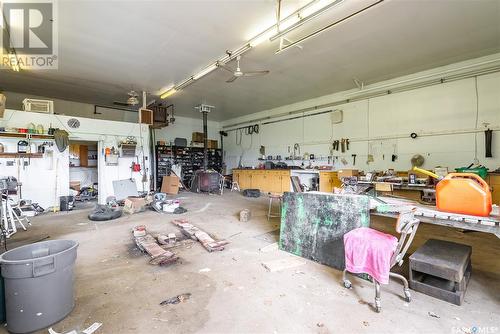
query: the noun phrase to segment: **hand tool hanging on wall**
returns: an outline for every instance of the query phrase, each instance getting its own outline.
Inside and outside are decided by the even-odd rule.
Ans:
[[[339,149],[339,140],[335,140],[334,142],[333,140],[332,149],[338,151]]]
[[[345,151],[345,149],[346,143],[344,138],[342,138],[341,141],[341,152],[344,153]]]
[[[349,143],[350,145],[349,139],[345,139],[346,145],[346,150],[349,150]]]
[[[485,132],[485,157],[487,158],[491,158],[492,156],[492,149],[491,151],[492,145],[492,135],[493,131],[491,129],[487,129]]]
[[[353,160],[353,167],[355,165],[356,161],[356,157],[357,155],[356,154],[352,154]]]
[[[391,161],[394,162],[396,161],[398,157],[396,153],[396,144],[393,144],[393,153],[391,157]]]

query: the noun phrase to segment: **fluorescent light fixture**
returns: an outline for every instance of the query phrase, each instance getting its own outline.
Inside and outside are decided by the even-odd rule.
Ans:
[[[318,1],[317,1],[310,6],[306,8],[303,9],[300,13],[301,16],[303,17],[307,17],[313,14],[322,9],[333,2],[333,0],[320,0]]]
[[[251,49],[252,47],[249,42],[241,47],[233,51],[226,52],[226,55],[218,60],[218,63],[223,64],[225,64],[230,61],[241,55]]]
[[[249,42],[250,47],[255,47],[263,42],[267,41],[271,37],[277,33],[276,27],[274,26],[267,30],[251,39]]]
[[[279,32],[284,31],[282,30],[287,29],[293,25],[294,25],[300,21],[301,19],[299,15],[301,14],[296,14],[298,15],[290,16],[281,21],[279,25],[279,30],[280,28]],[[276,32],[277,34],[278,32],[278,31]]]
[[[217,63],[215,63],[210,65],[193,76],[193,79],[196,80],[197,80],[211,72],[216,69],[218,68]]]
[[[322,0],[324,1],[319,1],[310,6],[306,8],[296,16],[297,20],[290,24],[284,25],[280,24],[280,31],[276,34],[274,36],[270,37],[270,41],[273,41],[287,34],[292,31],[301,26],[305,23],[325,12],[329,9],[343,2],[343,0]],[[297,19],[300,14],[301,19]]]
[[[195,81],[193,77],[192,76],[188,78],[184,80],[184,81],[179,84],[175,86],[175,88],[177,91],[182,89],[186,87]]]
[[[176,92],[177,92],[176,88],[172,88],[168,90],[165,93],[161,94],[160,98],[163,99],[164,99],[172,95]]]
[[[325,26],[293,42],[282,47],[275,52],[277,54],[301,43],[329,29],[350,19],[388,0],[378,0],[378,1],[367,6],[361,9]],[[285,33],[285,30],[279,34],[271,38],[271,40],[277,38],[281,35]],[[339,2],[343,0],[337,0]],[[292,28],[295,29],[295,27]]]

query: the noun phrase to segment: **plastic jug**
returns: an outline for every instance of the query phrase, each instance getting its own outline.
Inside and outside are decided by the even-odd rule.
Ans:
[[[450,173],[436,185],[436,205],[438,210],[469,215],[482,216],[489,216],[492,209],[492,199],[490,190],[488,185],[481,177],[476,174],[470,173]]]

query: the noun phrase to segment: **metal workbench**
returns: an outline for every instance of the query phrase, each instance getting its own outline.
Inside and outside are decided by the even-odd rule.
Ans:
[[[416,211],[415,216],[422,222],[437,225],[487,233],[491,233],[500,238],[500,215],[491,215],[487,217],[473,216],[457,214],[439,211],[434,207],[424,206],[411,201],[402,201],[398,200],[399,204],[413,207]],[[372,209],[370,213],[374,216],[387,217],[397,219],[400,213],[395,212],[380,212]],[[388,198],[379,198],[383,200],[388,200]]]

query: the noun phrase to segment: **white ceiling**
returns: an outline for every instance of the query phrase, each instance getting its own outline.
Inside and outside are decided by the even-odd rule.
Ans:
[[[500,0],[425,1],[415,0],[389,0],[366,12],[303,43],[303,49],[292,48],[275,56],[278,42],[266,42],[244,55],[242,61],[242,70],[270,69],[271,73],[264,77],[239,79],[230,84],[224,82],[231,75],[223,70],[215,71],[174,95],[167,102],[174,102],[178,114],[197,117],[193,107],[203,102],[217,107],[211,115],[212,120],[223,120],[355,87],[352,77],[370,83],[500,51]],[[275,2],[271,0],[233,1],[59,1],[59,71],[0,71],[0,89],[31,94],[98,104],[111,104],[113,100],[124,100],[129,89],[158,92],[174,83],[178,83],[223,55],[225,50],[240,47],[252,34],[261,30],[274,19]],[[376,0],[346,0],[342,4],[287,36],[292,40],[296,39]],[[284,0],[286,12],[297,8],[308,1]]]

